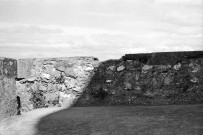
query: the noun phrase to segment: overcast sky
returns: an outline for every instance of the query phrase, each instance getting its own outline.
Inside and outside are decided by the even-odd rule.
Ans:
[[[167,51],[182,51],[203,50],[203,0],[0,0],[0,56],[18,58],[41,57],[58,57],[81,56],[94,56],[102,60],[118,58],[127,53],[141,53]]]

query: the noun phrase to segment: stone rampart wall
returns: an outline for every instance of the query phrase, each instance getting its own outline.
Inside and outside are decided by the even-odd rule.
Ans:
[[[127,54],[120,59],[114,60],[110,60],[99,62],[97,58],[91,57],[54,58],[34,59],[21,59],[17,60],[4,58],[0,58],[0,120],[6,117],[25,112],[38,108],[59,106],[57,107],[68,107],[72,105],[79,106],[115,105],[154,105],[203,103],[203,51],[198,51],[196,52],[170,52],[141,54]]]
[[[182,104],[199,103],[203,103],[203,52],[199,51],[197,52],[166,52],[160,53],[138,54],[128,54],[124,56],[119,60],[109,60],[101,63],[87,88],[84,93],[74,106],[110,105],[152,105],[175,104]]]

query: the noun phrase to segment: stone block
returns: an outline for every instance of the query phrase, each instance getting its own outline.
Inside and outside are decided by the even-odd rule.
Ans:
[[[117,70],[119,72],[125,69],[126,68],[122,65],[118,67]]]
[[[34,59],[21,59],[17,60],[17,78],[27,78],[31,76],[32,72],[33,65]]]

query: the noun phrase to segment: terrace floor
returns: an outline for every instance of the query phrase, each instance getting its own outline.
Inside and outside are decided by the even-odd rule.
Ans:
[[[124,106],[102,107],[72,107],[67,109],[61,108],[50,108],[38,109],[31,112],[26,113],[20,116],[15,116],[4,120],[0,122],[0,135],[136,135],[199,135],[203,134],[203,103],[198,105],[178,105],[156,106]]]

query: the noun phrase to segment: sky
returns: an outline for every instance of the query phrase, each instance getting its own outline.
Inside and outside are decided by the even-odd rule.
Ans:
[[[117,59],[125,54],[134,53],[167,52],[165,51],[186,51],[203,50],[203,0],[0,0],[0,57],[23,58],[63,57],[84,56],[93,56],[97,57],[101,60],[113,59]]]

